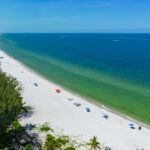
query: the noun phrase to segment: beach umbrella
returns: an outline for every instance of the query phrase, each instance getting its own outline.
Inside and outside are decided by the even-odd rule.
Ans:
[[[56,89],[56,92],[59,93],[62,91],[60,89]]]
[[[130,122],[129,126],[132,127],[135,125],[131,123]]]
[[[85,108],[87,112],[90,112],[90,108],[86,107],[88,108]]]

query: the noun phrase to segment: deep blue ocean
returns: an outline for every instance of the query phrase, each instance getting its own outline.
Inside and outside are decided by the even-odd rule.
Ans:
[[[150,34],[31,34],[23,33],[21,34],[4,34],[0,36],[0,48],[16,59],[20,61],[46,78],[71,90],[85,97],[89,98],[107,106],[108,107],[120,112],[128,115],[136,119],[144,122],[150,125]]]

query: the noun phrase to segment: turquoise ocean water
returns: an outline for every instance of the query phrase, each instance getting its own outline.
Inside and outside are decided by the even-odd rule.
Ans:
[[[110,108],[118,111],[145,123],[150,125],[150,34],[25,34],[4,34],[0,36],[0,48],[13,57],[48,79],[69,89],[83,96],[91,99],[105,105]]]

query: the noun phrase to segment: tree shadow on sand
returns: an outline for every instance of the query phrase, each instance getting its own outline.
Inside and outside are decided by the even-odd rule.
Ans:
[[[19,114],[18,118],[20,119],[24,119],[28,118],[32,116],[34,112],[32,109],[28,109],[30,110],[26,110],[26,112],[23,112]]]
[[[32,147],[33,145],[35,149],[40,149],[42,141],[41,143],[41,139],[40,141],[39,136],[38,132],[36,132],[36,129],[35,131],[37,125],[35,124],[29,123],[28,125],[28,123],[22,126],[22,127],[24,130],[24,132],[19,135],[22,135],[18,137],[17,140],[18,141],[16,145],[15,144],[15,148],[19,148],[18,147],[21,149],[21,147],[25,147],[28,144],[32,144]],[[32,116],[34,112],[33,108],[32,108],[28,106],[26,106],[22,113],[21,112],[18,116],[19,121],[20,120],[28,118]],[[15,141],[16,143],[16,140]],[[17,144],[17,147],[16,146]]]

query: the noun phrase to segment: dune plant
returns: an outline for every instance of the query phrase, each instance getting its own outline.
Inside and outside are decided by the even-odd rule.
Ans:
[[[50,131],[53,132],[53,130],[50,126],[49,128],[49,123],[48,122],[44,123],[44,124],[39,126],[38,129],[40,132],[46,132]]]

